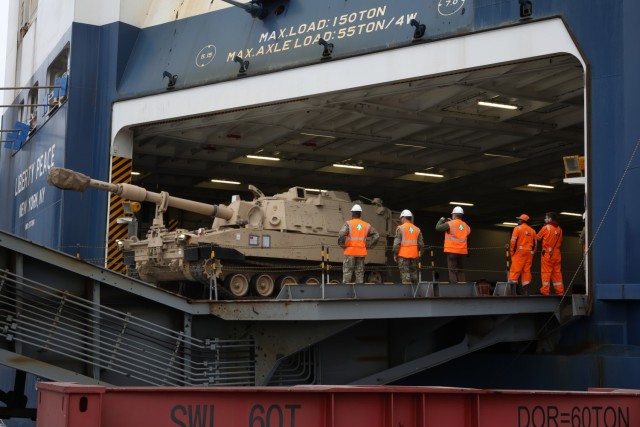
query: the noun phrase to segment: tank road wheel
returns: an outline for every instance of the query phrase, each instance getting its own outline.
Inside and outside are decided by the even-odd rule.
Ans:
[[[253,293],[258,296],[265,297],[269,297],[273,295],[275,288],[275,284],[274,280],[270,275],[266,274],[259,274],[252,277],[250,285]]]
[[[294,285],[298,285],[298,281],[292,276],[287,276],[289,275],[285,276],[282,276],[278,277],[276,281],[276,285],[277,289],[280,289],[285,286]]]
[[[225,280],[225,285],[228,290],[236,297],[242,297],[247,295],[249,291],[249,282],[246,276],[240,273],[236,273],[228,276]]]
[[[134,266],[126,266],[126,276],[129,277],[140,280],[140,277],[138,272]]]
[[[376,284],[383,283],[383,279],[382,274],[380,271],[372,271],[367,274],[365,282],[367,283],[371,283]]]
[[[307,277],[302,280],[302,282],[308,285],[319,285],[320,283],[319,279],[318,279],[314,277]]]

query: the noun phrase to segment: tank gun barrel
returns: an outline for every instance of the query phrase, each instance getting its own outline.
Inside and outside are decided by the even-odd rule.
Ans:
[[[141,187],[130,184],[123,183],[115,184],[103,181],[93,179],[86,175],[72,170],[58,167],[53,167],[49,169],[48,183],[62,189],[82,192],[90,187],[113,193],[123,198],[134,201],[145,202],[151,202],[166,209],[166,207],[170,207],[204,215],[220,218],[227,220],[231,219],[233,214],[233,210],[225,206],[208,204],[189,200],[168,195],[166,192],[158,193],[148,191]]]

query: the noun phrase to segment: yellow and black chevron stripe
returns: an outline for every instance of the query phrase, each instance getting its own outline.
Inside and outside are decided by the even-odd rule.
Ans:
[[[107,264],[107,268],[120,272],[125,272],[125,267],[123,263],[123,255],[118,249],[117,244],[117,240],[128,238],[128,226],[125,224],[117,224],[117,219],[124,216],[123,199],[111,192],[109,207],[108,243]],[[131,173],[132,163],[131,159],[115,156],[113,156],[111,162],[112,173],[111,180],[112,183],[131,183]]]
[[[175,218],[171,218],[168,222],[168,231],[174,231],[178,228],[179,224],[179,220]]]

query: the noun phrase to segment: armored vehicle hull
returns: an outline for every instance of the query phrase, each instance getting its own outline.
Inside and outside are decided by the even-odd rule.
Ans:
[[[112,192],[126,199],[140,202],[149,201],[156,204],[156,216],[144,239],[132,235],[118,242],[129,274],[152,283],[194,282],[209,285],[224,284],[225,289],[234,297],[254,296],[267,297],[273,296],[281,286],[299,283],[337,283],[343,279],[339,267],[343,259],[343,253],[337,242],[340,229],[351,216],[351,209],[355,202],[362,207],[362,216],[382,237],[376,242],[367,240],[366,274],[365,281],[379,283],[383,281],[387,258],[385,251],[387,239],[394,235],[396,224],[392,211],[384,206],[379,198],[367,203],[351,200],[347,193],[339,191],[324,191],[311,195],[303,187],[294,187],[283,193],[267,197],[255,187],[249,186],[254,200],[243,200],[236,195],[229,205],[210,205],[169,196],[166,192],[153,193],[129,184],[113,184],[95,180],[76,172],[61,168],[51,168],[48,182],[61,188],[83,191],[90,187]],[[165,227],[163,216],[169,206],[215,217],[211,227],[194,230],[179,229],[171,232]]]

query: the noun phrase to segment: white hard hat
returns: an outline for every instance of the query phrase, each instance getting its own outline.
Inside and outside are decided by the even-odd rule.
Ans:
[[[451,213],[454,214],[464,214],[463,208],[459,206],[455,206],[457,207],[454,207]]]
[[[406,209],[402,211],[400,215],[401,219],[403,217],[413,217],[413,215],[411,211],[407,209]]]
[[[355,204],[351,209],[351,212],[362,212],[362,209],[360,205],[359,204]]]

